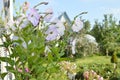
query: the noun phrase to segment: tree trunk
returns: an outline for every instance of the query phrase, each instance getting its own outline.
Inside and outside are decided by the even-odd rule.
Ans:
[[[117,64],[116,63],[112,64],[114,65],[114,73],[115,73],[117,68]]]
[[[106,49],[106,56],[108,56],[108,49]]]

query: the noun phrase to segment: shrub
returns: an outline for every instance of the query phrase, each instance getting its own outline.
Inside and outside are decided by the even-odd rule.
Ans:
[[[116,54],[116,52],[114,52],[111,58],[111,63],[116,63],[117,65],[118,60]]]

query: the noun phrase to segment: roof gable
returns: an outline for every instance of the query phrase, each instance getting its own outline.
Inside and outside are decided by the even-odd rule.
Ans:
[[[71,21],[66,12],[63,12],[58,18],[58,19],[63,20],[63,17],[65,21],[65,22],[69,25],[71,25]],[[63,22],[64,22],[64,21],[63,21]]]

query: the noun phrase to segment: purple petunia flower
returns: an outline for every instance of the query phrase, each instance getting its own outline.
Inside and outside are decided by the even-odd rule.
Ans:
[[[83,23],[78,17],[74,22],[74,24],[72,26],[72,30],[75,32],[79,32],[83,27]]]
[[[57,28],[58,31],[60,36],[63,36],[64,34],[65,28],[64,24],[60,21],[59,20],[56,24]]]
[[[57,28],[57,32],[58,31],[60,36],[63,36],[64,35],[65,27],[63,23],[64,22],[62,22],[57,18],[55,18],[52,22],[53,24],[54,22]]]
[[[50,22],[51,18],[52,20],[53,14],[53,10],[49,8],[50,9],[47,9],[45,13],[46,13],[46,15],[44,19],[46,22]]]
[[[46,40],[49,41],[55,40],[57,37],[59,33],[58,32],[56,26],[53,25],[49,26],[48,30],[44,33],[47,34]]]
[[[31,7],[30,12],[28,15],[28,20],[35,26],[37,26],[39,22],[40,16],[36,9],[32,8]]]
[[[26,19],[26,15],[22,14],[15,20],[15,25],[21,29],[26,27],[29,23],[29,21],[30,20]]]
[[[47,35],[46,40],[50,41],[55,40],[61,39],[59,38],[64,35],[65,27],[64,25],[60,20],[56,19],[51,22],[55,24],[49,26],[48,30],[46,32]]]
[[[29,23],[30,22],[26,19],[23,19],[23,21],[20,25],[20,27],[21,29],[26,27]]]

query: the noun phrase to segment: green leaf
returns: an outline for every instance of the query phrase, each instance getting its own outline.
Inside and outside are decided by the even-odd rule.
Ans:
[[[49,62],[53,61],[53,57],[52,53],[48,53],[48,61],[51,61]]]
[[[10,66],[6,66],[6,69],[9,71],[14,71],[15,69],[14,68]]]
[[[4,80],[4,77],[9,73],[2,73],[0,77],[3,79],[1,80]]]
[[[0,45],[0,47],[4,47],[4,45]]]
[[[4,62],[6,62],[10,64],[12,67],[14,64],[14,60],[13,60],[8,57],[0,57],[0,60]]]

